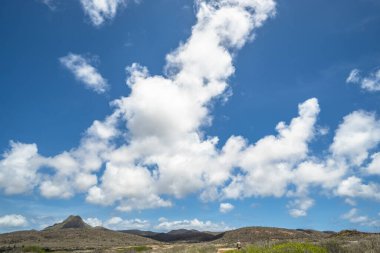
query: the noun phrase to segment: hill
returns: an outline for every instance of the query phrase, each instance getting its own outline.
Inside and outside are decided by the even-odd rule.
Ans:
[[[142,236],[162,242],[185,242],[189,243],[206,242],[215,240],[220,237],[219,233],[211,233],[198,231],[196,230],[179,229],[177,230],[173,230],[166,233],[158,233],[149,231],[131,230],[125,230],[120,232],[138,235]]]
[[[240,228],[235,230],[227,231],[218,236],[221,237],[214,242],[217,243],[233,243],[239,240],[243,243],[250,243],[260,241],[273,240],[271,241],[282,240],[296,240],[300,239],[302,240],[306,239],[311,240],[319,240],[327,237],[331,235],[330,234],[313,230],[305,230],[299,229],[297,230],[281,228],[261,227],[246,227],[244,228]]]
[[[137,235],[129,234],[110,230],[100,227],[93,228],[87,224],[78,216],[70,216],[65,221],[46,228],[41,231],[32,230],[28,231],[22,231],[10,233],[0,234],[0,250],[16,247],[18,248],[23,246],[36,245],[51,250],[65,250],[65,251],[85,249],[97,249],[123,246],[155,244],[160,243],[149,238],[148,238]]]
[[[82,228],[82,229],[86,228],[90,229],[91,227],[91,226],[85,223],[80,216],[74,216],[72,215],[67,218],[67,219],[60,223],[57,223],[44,229],[45,231],[52,230],[68,229],[72,228],[74,229],[78,229]]]

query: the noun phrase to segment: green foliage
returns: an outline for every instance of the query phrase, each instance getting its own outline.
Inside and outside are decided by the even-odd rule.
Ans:
[[[155,250],[154,252],[163,253],[216,253],[217,249],[214,245],[177,245],[171,248],[163,248]]]
[[[133,247],[129,247],[124,249],[118,249],[117,251],[120,253],[134,253],[148,251],[152,249],[151,247],[145,246],[131,246]]]
[[[240,251],[236,250],[229,252],[232,253],[328,253],[327,249],[323,247],[308,243],[290,242],[269,246],[256,246],[252,245],[245,248]]]
[[[26,246],[25,247],[24,246],[22,250],[23,252],[34,253],[45,253],[46,251],[46,250],[38,246]]]

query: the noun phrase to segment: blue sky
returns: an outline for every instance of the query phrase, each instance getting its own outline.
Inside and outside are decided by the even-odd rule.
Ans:
[[[135,228],[164,231],[182,227],[203,230],[222,230],[252,225],[327,230],[354,228],[367,231],[379,231],[380,225],[380,116],[380,2],[371,0],[343,1],[227,0],[223,1],[205,0],[143,0],[138,2],[123,0],[29,0],[4,0],[0,9],[0,154],[0,232],[34,228],[39,229],[73,214],[80,215],[93,225],[101,225],[116,229]]]

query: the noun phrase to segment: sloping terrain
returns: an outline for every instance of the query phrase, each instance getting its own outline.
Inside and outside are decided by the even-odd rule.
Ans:
[[[313,230],[294,230],[281,228],[259,227],[246,227],[244,228],[240,228],[235,230],[227,231],[221,234],[219,239],[218,239],[213,242],[218,243],[233,243],[239,241],[243,243],[250,243],[259,241],[274,240],[305,240],[303,239],[312,240],[319,240],[327,237],[331,235],[330,234]]]
[[[37,231],[33,230],[29,231],[24,231],[2,234],[0,234],[0,249],[5,249],[15,247],[20,247],[24,246],[35,245],[52,250],[67,250],[90,249],[108,248],[121,246],[136,245],[157,244],[158,242],[151,239],[131,234],[122,233],[98,227],[99,228],[93,228],[87,224],[78,216],[71,216],[63,222],[56,224],[41,231]]]
[[[85,223],[80,216],[75,216],[71,215],[64,221],[60,223],[57,223],[44,229],[45,231],[50,230],[56,230],[74,228],[72,229],[87,228],[91,228],[91,226]]]

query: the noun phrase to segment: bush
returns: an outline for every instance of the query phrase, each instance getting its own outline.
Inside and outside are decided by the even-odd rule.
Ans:
[[[145,246],[134,246],[124,249],[119,249],[118,252],[121,253],[134,253],[148,251],[152,249],[151,247]]]
[[[263,247],[251,245],[240,251],[236,250],[230,252],[232,253],[240,253],[238,252],[245,253],[328,253],[327,249],[323,247],[308,243],[289,242],[287,243],[283,243],[271,246],[261,246]]]
[[[24,247],[23,247],[22,251],[24,252],[39,253],[45,253],[46,251],[46,250],[38,246],[26,246]]]

